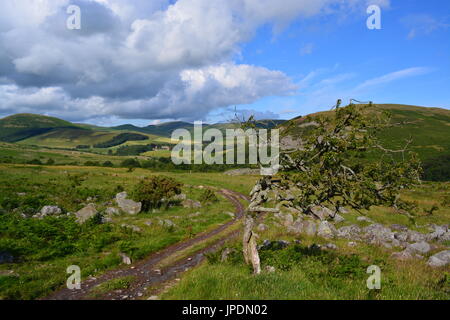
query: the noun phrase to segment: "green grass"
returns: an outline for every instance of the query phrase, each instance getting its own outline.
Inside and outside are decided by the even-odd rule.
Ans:
[[[104,282],[97,286],[93,288],[89,295],[92,298],[99,298],[109,292],[117,290],[128,289],[136,279],[135,278],[134,276],[125,276],[127,277],[123,277],[109,280],[109,281]]]
[[[122,215],[113,218],[113,223],[104,224],[88,223],[80,227],[72,217],[37,219],[23,219],[18,216],[23,213],[30,215],[38,211],[45,205],[58,205],[66,212],[74,212],[87,204],[87,197],[95,198],[96,207],[100,212],[106,208],[119,189],[123,189],[130,192],[141,177],[162,173],[141,169],[128,173],[126,169],[108,168],[96,168],[72,166],[54,166],[0,165],[0,251],[8,251],[20,259],[16,263],[0,265],[0,271],[13,270],[17,276],[0,276],[0,299],[35,299],[44,296],[61,287],[67,279],[66,268],[71,265],[79,265],[82,272],[82,278],[101,274],[106,270],[117,267],[121,262],[119,253],[124,252],[134,260],[139,260],[174,243],[187,239],[197,234],[211,229],[231,219],[226,211],[234,211],[234,206],[222,196],[218,195],[219,202],[197,209],[178,207],[130,216]],[[164,173],[184,183],[183,191],[189,199],[199,200],[203,191],[197,185],[226,187],[248,193],[254,181],[252,177],[236,182],[220,174],[188,174]],[[161,219],[168,219],[175,223],[175,227],[168,228],[159,224]],[[122,224],[140,227],[141,232],[132,232]],[[190,216],[197,212],[201,213],[197,216]]]

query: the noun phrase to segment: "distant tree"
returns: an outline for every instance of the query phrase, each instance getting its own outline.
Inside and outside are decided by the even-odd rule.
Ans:
[[[152,176],[141,180],[136,186],[132,194],[132,198],[136,201],[142,202],[142,207],[144,211],[147,211],[154,208],[159,208],[164,205],[169,203],[170,198],[176,195],[181,193],[181,189],[182,185],[181,183],[169,177],[163,176]]]
[[[252,201],[246,214],[243,243],[245,261],[253,264],[254,272],[260,273],[259,257],[256,245],[256,236],[253,231],[255,215],[261,212],[276,212],[282,207],[292,207],[308,214],[313,214],[313,206],[325,206],[337,210],[343,206],[348,206],[357,210],[368,209],[372,206],[379,205],[393,206],[401,212],[408,204],[399,200],[399,191],[420,181],[421,167],[416,155],[406,150],[411,141],[407,141],[404,150],[389,150],[383,147],[375,136],[376,132],[389,124],[389,118],[385,114],[365,116],[364,109],[367,105],[350,105],[341,109],[339,100],[332,115],[313,118],[317,125],[302,138],[302,146],[291,150],[280,150],[280,172],[277,177],[263,177],[252,190]],[[268,200],[268,191],[278,194],[275,208],[262,207]],[[376,151],[382,155],[376,160],[361,162],[366,154]],[[294,196],[293,200],[281,195],[287,191]],[[395,160],[394,154],[401,154],[401,160]],[[241,126],[248,126],[247,122]]]
[[[46,163],[48,165],[54,165],[55,163],[55,161],[51,158],[49,158]]]
[[[112,167],[115,165],[110,161],[105,161],[102,166],[105,167]]]
[[[121,162],[121,167],[130,168],[140,168],[141,166],[140,162],[136,159],[129,158],[131,159],[125,159],[125,160]]]

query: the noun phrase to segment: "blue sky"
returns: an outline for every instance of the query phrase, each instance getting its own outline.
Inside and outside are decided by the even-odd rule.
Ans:
[[[219,122],[232,119],[235,107],[243,114],[264,118],[288,119],[296,116],[329,109],[339,98],[348,103],[350,98],[378,103],[393,103],[450,108],[450,1],[443,0],[207,0],[3,0],[0,18],[0,117],[22,112],[36,113],[58,117],[71,121],[108,126],[130,123],[142,126],[172,120]],[[381,30],[368,30],[366,22],[369,16],[366,11],[371,4],[381,8]],[[80,7],[80,29],[69,28],[67,22],[72,18],[66,10],[71,4]]]
[[[351,16],[334,16],[303,21],[296,21],[280,34],[274,35],[271,26],[266,26],[260,29],[252,41],[244,45],[239,61],[243,63],[261,65],[271,69],[281,70],[294,80],[299,86],[299,90],[290,97],[268,97],[250,105],[239,107],[252,109],[269,114],[273,112],[279,114],[282,119],[329,109],[339,97],[347,101],[351,98],[380,103],[393,103],[450,108],[450,1],[440,0],[424,1],[420,0],[392,1],[389,8],[383,8],[381,16],[382,30],[369,30],[366,26],[366,21],[369,16],[366,12]]]

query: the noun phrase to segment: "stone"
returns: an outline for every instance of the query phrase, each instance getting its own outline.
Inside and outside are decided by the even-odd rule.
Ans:
[[[317,232],[317,227],[316,223],[310,220],[305,220],[303,223],[303,232],[309,236],[315,236]]]
[[[374,222],[369,218],[364,216],[359,216],[358,218],[357,216],[357,221],[361,222],[365,222],[372,223]]]
[[[101,221],[103,224],[108,223],[114,222],[113,221],[113,219],[111,217],[103,216],[102,215]]]
[[[408,234],[407,241],[410,242],[417,242],[426,241],[427,239],[426,235],[423,234],[416,231],[409,230],[407,233]]]
[[[335,214],[333,211],[326,207],[319,206],[315,206],[310,209],[310,210],[313,215],[322,221],[326,220],[330,218],[333,218]]]
[[[339,213],[344,214],[349,213],[349,211],[344,207],[339,207],[338,210]]]
[[[343,222],[345,221],[345,217],[344,219],[341,215],[338,214],[335,214],[334,218],[333,219],[334,222],[337,223]]]
[[[127,228],[134,231],[135,232],[140,232],[142,231],[139,227],[134,225],[122,224],[121,227],[126,228]]]
[[[165,227],[171,228],[169,227],[175,227],[175,223],[172,221],[168,219],[163,219],[165,220],[159,220],[159,224]]]
[[[132,263],[132,262],[131,258],[126,255],[127,254],[121,253],[119,254],[122,259],[122,263],[129,265],[133,264]]]
[[[364,228],[363,229],[364,234],[365,233],[363,237],[368,243],[376,244],[380,244],[384,242],[390,242],[394,239],[395,239],[394,233],[388,228],[380,224],[373,224],[369,226]]]
[[[187,199],[187,198],[186,194],[182,193],[179,194],[174,196],[173,199],[173,200],[178,201],[183,201]]]
[[[395,239],[401,242],[407,242],[408,238],[408,233],[406,232],[398,232],[394,233],[394,235]]]
[[[261,224],[258,225],[257,228],[258,231],[263,232],[267,230],[268,230],[268,229],[267,225],[261,223]]]
[[[448,229],[444,226],[439,226],[435,225],[434,227],[434,231],[428,235],[428,239],[431,240],[438,240],[448,232]]]
[[[119,215],[120,213],[119,209],[118,209],[114,207],[109,207],[105,210],[105,214],[110,215],[108,216],[112,216]]]
[[[182,204],[184,208],[201,208],[202,206],[200,202],[189,199],[187,199],[183,201]]]
[[[406,232],[408,231],[408,228],[406,226],[398,224],[392,224],[391,227],[391,229],[395,231]]]
[[[98,213],[96,209],[94,204],[88,204],[87,206],[75,213],[76,219],[76,220],[79,224],[83,224],[84,223],[93,217]]]
[[[442,251],[430,257],[427,263],[429,266],[434,267],[442,267],[448,265],[450,262],[450,250],[444,250],[446,251]]]
[[[153,224],[154,223],[150,220],[148,220],[143,223],[148,226],[152,226]]]
[[[286,214],[284,217],[284,223],[283,221],[284,226],[288,227],[293,224],[294,220],[292,214]]]
[[[413,244],[407,245],[406,250],[413,253],[419,253],[424,254],[428,253],[431,249],[431,247],[427,242],[423,241],[421,242],[417,242]]]
[[[441,242],[450,241],[450,231],[447,232],[443,235],[440,237],[438,241]]]
[[[400,252],[396,252],[392,253],[391,257],[392,257],[398,260],[403,261],[409,260],[414,258],[412,254],[412,253],[407,250],[404,250]]]
[[[226,212],[224,213],[230,216],[230,217],[234,219],[235,218],[235,214],[231,212]]]
[[[234,253],[237,251],[234,249],[230,248],[226,248],[222,251],[221,258],[221,262],[225,262],[228,261],[230,254]]]
[[[126,192],[122,192],[118,194],[117,193],[115,200],[120,209],[124,212],[128,214],[133,215],[137,214],[141,211],[142,207],[142,203],[140,202],[136,202],[127,198],[128,196]]]
[[[300,235],[303,231],[304,225],[302,219],[298,218],[292,225],[288,227],[287,232],[288,230],[288,233],[296,235]]]
[[[357,245],[357,243],[352,241],[350,242],[349,242],[346,244],[350,247],[356,247]]]
[[[40,211],[40,216],[44,217],[49,216],[59,215],[63,212],[62,211],[58,206],[44,206]]]
[[[351,225],[349,226],[345,226],[338,229],[336,235],[338,236],[336,237],[343,238],[352,240],[355,239],[360,239],[361,229],[359,226],[355,225]]]
[[[337,245],[336,245],[332,243],[329,243],[325,245],[324,248],[332,250],[336,250],[338,249]]]
[[[334,238],[337,232],[335,227],[334,226],[334,225],[327,221],[321,221],[323,222],[319,223],[317,234],[318,236],[326,238]]]
[[[270,273],[274,273],[276,271],[275,267],[271,266],[267,266],[264,268],[266,272]]]

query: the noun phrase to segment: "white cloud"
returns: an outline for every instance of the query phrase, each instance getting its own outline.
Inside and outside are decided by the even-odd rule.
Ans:
[[[366,81],[361,84],[355,89],[356,91],[370,87],[385,84],[404,78],[421,75],[428,73],[432,71],[430,68],[420,67],[412,67],[414,68],[409,68],[397,71],[375,78]]]
[[[364,0],[286,0],[282,3],[270,0],[179,0],[175,2],[166,0],[3,0],[0,15],[0,74],[2,87],[0,93],[0,113],[7,114],[21,111],[46,113],[76,120],[113,116],[132,119],[156,119],[179,118],[193,119],[206,116],[210,111],[232,105],[252,103],[264,97],[288,95],[296,88],[291,79],[282,72],[261,67],[236,64],[235,58],[240,52],[240,46],[251,39],[261,25],[271,24],[277,33],[298,17],[305,18],[321,14],[328,14],[366,4]],[[82,18],[81,30],[66,30],[66,8],[70,3],[81,6]]]

